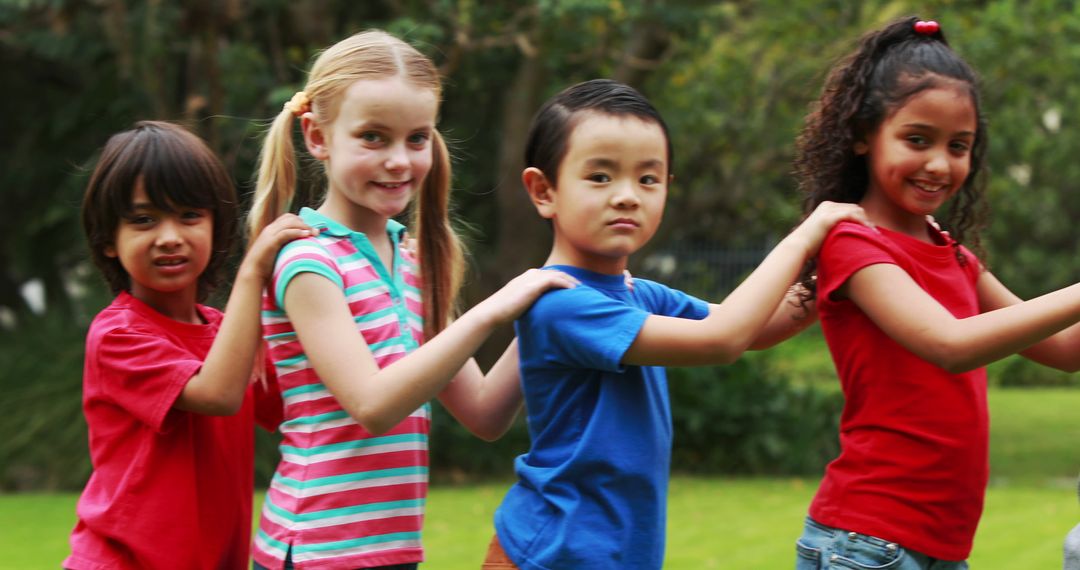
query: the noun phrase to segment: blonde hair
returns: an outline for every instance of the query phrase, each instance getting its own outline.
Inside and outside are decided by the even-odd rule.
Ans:
[[[432,133],[433,164],[415,200],[409,225],[416,238],[422,283],[425,337],[430,338],[443,329],[451,315],[464,272],[463,248],[449,220],[449,199],[451,179],[450,156],[441,134],[437,130]],[[312,66],[304,91],[319,124],[328,124],[335,119],[345,90],[356,81],[400,77],[418,88],[431,89],[439,99],[442,86],[438,72],[431,60],[401,39],[382,31],[371,30],[356,34],[333,45],[321,53]],[[278,216],[289,209],[296,192],[297,172],[292,130],[295,116],[287,104],[275,118],[266,136],[260,157],[258,175],[252,208],[248,217],[248,231],[254,237]]]

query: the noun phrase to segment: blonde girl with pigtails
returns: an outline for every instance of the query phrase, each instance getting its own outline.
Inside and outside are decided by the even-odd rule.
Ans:
[[[293,204],[298,154],[291,140],[298,122],[308,154],[321,163],[326,177],[326,192],[318,208],[301,208],[299,216],[320,234],[283,247],[263,299],[263,326],[285,404],[280,461],[267,494],[254,546],[255,568],[414,568],[424,558],[420,538],[428,472],[429,399],[436,397],[472,432],[489,441],[503,434],[522,405],[514,344],[485,376],[471,357],[496,326],[509,323],[548,288],[574,286],[574,279],[557,271],[530,270],[451,322],[451,313],[463,270],[461,248],[448,219],[451,172],[448,152],[436,125],[442,85],[433,62],[403,41],[382,31],[365,31],[323,50],[312,66],[306,87],[289,101],[274,120],[264,144],[248,231],[254,234]],[[411,206],[417,256],[401,246],[406,227],[393,219]]]

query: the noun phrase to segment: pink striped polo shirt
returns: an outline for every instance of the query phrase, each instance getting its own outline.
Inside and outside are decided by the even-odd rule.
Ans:
[[[268,568],[281,568],[288,551],[297,569],[324,569],[353,568],[420,562],[424,558],[420,538],[428,476],[428,439],[431,406],[427,403],[383,436],[372,436],[345,412],[327,390],[308,361],[282,304],[288,282],[299,273],[312,272],[328,278],[343,290],[357,327],[381,368],[403,357],[422,343],[422,315],[419,272],[414,258],[398,246],[405,227],[391,219],[386,226],[396,252],[392,268],[385,268],[365,234],[355,232],[307,207],[299,214],[310,226],[327,228],[321,235],[288,243],[278,255],[272,280],[263,301],[262,321],[285,404],[280,461],[265,500],[254,549],[254,559]]]

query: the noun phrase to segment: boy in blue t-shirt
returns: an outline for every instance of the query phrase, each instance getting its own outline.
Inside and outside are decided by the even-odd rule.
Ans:
[[[672,426],[664,366],[731,363],[759,337],[773,343],[793,334],[812,319],[794,322],[777,309],[805,261],[814,254],[829,229],[840,219],[866,220],[861,208],[852,204],[824,204],[790,234],[721,305],[712,305],[651,281],[636,279],[631,290],[622,277],[629,256],[653,236],[661,220],[671,175],[672,149],[666,126],[656,109],[635,89],[609,80],[593,80],[570,87],[547,102],[534,119],[527,142],[523,182],[539,215],[551,221],[555,240],[546,264],[579,278],[581,286],[546,293],[516,322],[531,449],[514,462],[518,478],[495,515],[496,533],[483,568],[562,569],[658,569],[663,565],[667,490]]]

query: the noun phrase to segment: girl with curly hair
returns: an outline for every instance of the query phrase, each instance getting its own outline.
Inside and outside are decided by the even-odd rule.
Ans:
[[[832,69],[798,139],[796,171],[810,209],[824,201],[859,203],[876,227],[839,223],[825,240],[814,267],[808,267],[802,279],[804,306],[813,300],[843,388],[846,403],[841,417],[839,457],[828,465],[797,544],[797,568],[964,569],[981,513],[988,476],[988,420],[985,364],[1017,352],[1040,363],[1065,370],[1080,370],[1080,284],[1024,302],[998,281],[973,251],[980,252],[978,234],[984,215],[983,173],[987,134],[975,73],[949,46],[938,23],[910,17],[893,22],[864,36],[854,51]],[[945,234],[926,218],[951,200]]]

